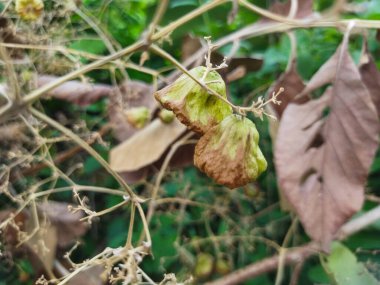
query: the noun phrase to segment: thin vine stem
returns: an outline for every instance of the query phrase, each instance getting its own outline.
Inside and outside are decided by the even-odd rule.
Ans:
[[[129,195],[133,201],[137,201],[142,202],[143,200],[136,195],[126,182],[122,179],[118,173],[114,171],[106,161],[86,142],[70,130],[65,127],[59,123],[49,117],[35,109],[31,107],[29,109],[32,115],[44,122],[63,133],[63,134],[67,136],[79,145],[98,161],[115,179],[126,191]]]
[[[150,44],[145,40],[147,39],[143,39],[117,52],[95,61],[69,73],[41,87],[36,89],[24,97],[20,105],[9,104],[0,109],[0,118],[6,117],[6,115],[16,111],[19,107],[31,104],[47,92],[57,87],[67,81],[73,79],[101,66],[142,49]],[[166,36],[180,26],[188,22],[209,10],[210,10],[228,1],[226,0],[215,0],[206,4],[205,4],[161,29],[150,38],[149,42],[154,42],[159,40]]]

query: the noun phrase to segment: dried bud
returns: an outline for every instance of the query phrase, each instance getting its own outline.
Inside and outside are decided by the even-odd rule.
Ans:
[[[16,5],[15,7],[18,14],[23,20],[32,21],[36,20],[37,19],[41,16],[44,6],[42,0],[18,0],[16,1]]]
[[[136,107],[129,109],[125,111],[125,115],[128,122],[129,123],[134,127],[139,129],[144,127],[150,120],[150,111],[147,107],[141,106],[143,107]]]
[[[196,146],[194,160],[195,165],[218,183],[225,185],[230,188],[234,188],[242,186],[255,180],[262,172],[266,170],[267,163],[258,145],[259,135],[254,123],[248,119],[239,115],[230,115],[220,123],[209,130],[199,141]]]
[[[173,111],[179,120],[190,128],[190,129],[202,134],[206,132],[211,127],[217,124],[227,116],[232,114],[232,108],[218,97],[208,93],[208,91],[201,86],[187,75],[183,73],[174,83],[155,93],[155,97],[162,105],[165,108]],[[204,80],[203,77],[206,71],[206,67],[201,66],[190,70],[190,74],[204,83],[212,90],[226,98],[226,89],[225,84],[221,76],[214,70],[208,72]]]
[[[158,116],[159,116],[160,119],[163,123],[168,124],[172,122],[174,120],[175,116],[173,112],[165,109],[161,109]]]

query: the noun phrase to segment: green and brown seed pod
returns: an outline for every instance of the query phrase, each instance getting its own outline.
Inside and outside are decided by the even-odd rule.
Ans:
[[[256,180],[259,175],[266,170],[267,163],[258,145],[259,138],[259,134],[254,123],[250,120],[242,116],[233,114],[227,117],[220,123],[209,130],[205,134],[198,142],[195,149],[194,162],[197,167],[218,183],[233,188],[239,187]]]
[[[183,74],[173,83],[155,93],[155,97],[161,104],[165,108],[174,112],[178,119],[190,129],[199,133],[203,134],[211,127],[219,123],[227,116],[233,113],[231,106],[216,96],[208,93],[209,92],[187,75]],[[205,78],[203,78],[206,71],[206,67],[200,66],[190,70],[190,74],[196,78],[203,81],[209,88],[222,96],[226,99],[226,86],[221,76],[214,70],[208,72]]]

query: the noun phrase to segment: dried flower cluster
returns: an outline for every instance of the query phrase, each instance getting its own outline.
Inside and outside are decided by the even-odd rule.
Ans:
[[[43,0],[17,0],[15,9],[18,14],[23,20],[32,21],[37,20],[41,15],[43,11],[44,5],[42,1]]]

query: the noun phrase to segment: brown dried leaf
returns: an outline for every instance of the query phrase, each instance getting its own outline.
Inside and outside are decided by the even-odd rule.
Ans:
[[[83,212],[77,212],[73,213],[68,210],[70,204],[59,202],[49,201],[39,205],[39,209],[45,214],[51,223],[57,228],[58,240],[58,246],[62,247],[66,247],[72,244],[80,237],[86,233],[88,226],[85,222],[79,220],[84,217]]]
[[[128,122],[126,117],[125,112],[131,108],[138,107],[145,107],[153,114],[158,105],[153,96],[153,87],[150,85],[143,82],[137,81],[126,81],[120,86],[120,90],[122,97],[121,99],[117,91],[115,91],[110,97],[108,109],[108,113],[110,121],[113,127],[115,136],[119,141],[123,141],[127,139],[140,130],[135,128]]]
[[[23,124],[16,122],[12,122],[14,123],[9,123],[5,125],[0,126],[0,134],[1,140],[3,144],[8,143],[23,142],[28,141],[28,138],[26,134],[26,126]]]
[[[295,18],[305,18],[309,16],[313,13],[313,0],[305,0],[301,1],[298,1],[298,5],[296,15],[295,13]],[[291,8],[291,1],[283,2],[276,1],[269,9],[270,11],[277,14],[284,16],[288,16],[289,13]],[[267,19],[263,19],[266,21],[271,21],[273,20]]]
[[[46,220],[41,219],[39,228],[37,230],[33,235],[26,243],[26,244],[33,254],[31,257],[31,261],[35,268],[39,268],[41,263],[47,271],[51,271],[53,269],[58,239],[57,232],[57,228]],[[32,222],[28,222],[26,225],[26,230],[29,235],[36,229],[36,225]]]
[[[280,185],[288,199],[296,210],[308,234],[315,240],[321,242],[327,251],[330,242],[341,225],[361,208],[364,198],[364,187],[369,169],[378,144],[379,125],[376,111],[368,91],[362,81],[359,72],[347,50],[346,41],[333,57],[330,63],[338,59],[336,76],[333,80],[333,87],[327,89],[325,93],[321,98],[301,104],[291,103],[284,112],[280,124],[275,150],[275,161]],[[315,75],[322,78],[313,78],[310,82],[324,82],[331,81],[330,74],[324,74],[320,71]],[[330,109],[329,114],[326,118],[324,112],[328,106]]]
[[[0,233],[0,239],[3,243],[4,244],[8,246],[15,247],[18,243],[18,230],[16,229],[11,225],[7,225]],[[22,230],[24,230],[24,225],[25,225],[28,218],[28,215],[24,212],[22,212],[18,214],[13,218],[15,224]],[[3,222],[16,212],[16,209],[5,209],[0,211],[0,223]]]
[[[101,276],[105,270],[105,268],[99,265],[97,265],[88,269],[81,271],[72,278],[68,283],[70,285],[101,285],[106,283],[102,278]]]
[[[121,172],[120,174],[127,183],[135,183],[144,180],[146,177],[155,173],[162,168],[164,162],[171,148],[172,143],[165,151],[157,161],[149,165],[143,167],[135,171],[125,172]],[[179,147],[175,152],[171,158],[168,166],[172,169],[182,168],[186,166],[193,165],[194,149],[194,144],[187,144]]]
[[[83,83],[79,81],[69,81],[64,83],[58,87],[48,92],[47,95],[48,96],[67,101],[83,106],[93,103],[99,100],[100,98],[109,96],[112,91],[112,87],[108,85],[102,84],[91,84]],[[57,79],[55,76],[43,75],[38,77],[37,83],[38,87],[42,87],[42,86],[51,82]]]
[[[115,171],[122,172],[135,171],[158,160],[168,147],[185,132],[186,127],[176,120],[169,124],[162,123],[160,119],[155,119],[153,122],[129,139],[114,148],[110,152],[110,165]]]
[[[378,115],[380,118],[380,73],[376,66],[376,64],[372,56],[367,52],[363,56],[362,60],[362,64],[360,66],[360,73],[362,77],[362,79],[364,83],[367,87],[372,97],[373,102],[377,109]]]
[[[199,38],[193,36],[189,34],[188,34],[183,37],[181,51],[181,60],[184,61],[188,58],[190,57],[202,47],[201,43],[199,39]]]
[[[336,76],[337,71],[337,67],[339,59],[340,49],[342,47],[339,47],[332,57],[320,67],[320,68],[314,75],[310,80],[307,85],[304,89],[299,95],[299,97],[301,97],[308,94],[314,90],[315,90],[327,84],[328,84],[332,83]]]
[[[0,40],[5,43],[24,44],[28,42],[18,34],[16,32],[16,28],[14,27],[13,26],[11,21],[5,17],[1,16],[0,17]],[[11,58],[15,58],[19,59],[23,57],[24,51],[20,49],[18,49],[8,48],[9,55]]]
[[[237,57],[235,56],[227,60],[228,67],[225,69],[221,69],[220,72],[223,77],[230,73],[234,72],[237,68],[243,68],[246,74],[247,73],[253,72],[258,70],[262,67],[263,61],[264,60],[260,58],[248,57]],[[220,65],[223,61],[225,57],[221,54],[217,52],[213,52],[211,58],[211,62],[216,65]]]
[[[296,63],[297,62],[293,61],[290,68],[284,73],[280,77],[271,87],[268,92],[269,94],[269,98],[272,98],[273,92],[277,92],[280,88],[284,87],[284,91],[279,97],[280,102],[281,100],[281,104],[279,105],[271,103],[271,106],[274,110],[278,118],[281,118],[283,112],[289,103],[304,89],[305,85],[302,79],[298,73]]]

